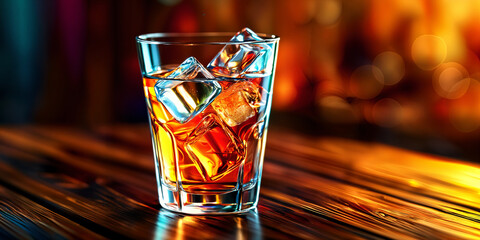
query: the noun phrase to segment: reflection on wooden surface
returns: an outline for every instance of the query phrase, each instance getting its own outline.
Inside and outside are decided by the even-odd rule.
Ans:
[[[88,131],[71,128],[26,126],[0,129],[0,238],[83,238],[87,239],[108,238],[154,239],[175,238],[222,239],[301,238],[307,239],[326,238],[355,239],[361,238],[438,239],[480,238],[480,167],[474,164],[407,151],[375,143],[366,143],[334,138],[312,138],[273,130],[269,132],[262,184],[260,204],[257,211],[241,215],[221,216],[184,216],[160,209],[156,197],[155,181],[148,126],[110,126]]]

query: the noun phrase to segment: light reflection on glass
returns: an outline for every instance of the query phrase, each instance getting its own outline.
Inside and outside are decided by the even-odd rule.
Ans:
[[[252,211],[237,215],[199,216],[194,216],[177,214],[163,209],[160,209],[158,213],[156,227],[154,235],[154,240],[167,239],[179,239],[177,240],[194,238],[205,239],[262,239],[262,232],[258,213],[256,211]]]

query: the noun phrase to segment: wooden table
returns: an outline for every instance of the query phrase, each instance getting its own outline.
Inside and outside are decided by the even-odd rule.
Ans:
[[[367,143],[335,138],[312,138],[273,129],[269,133],[259,206],[257,211],[241,215],[215,216],[192,216],[175,214],[160,208],[156,198],[156,186],[148,127],[144,125],[103,127],[87,131],[68,127],[42,127],[36,126],[0,127],[0,239],[18,238],[27,239],[125,239],[168,239],[172,238],[225,239],[295,239],[385,239],[480,239],[480,166],[474,164],[412,152],[376,143]]]

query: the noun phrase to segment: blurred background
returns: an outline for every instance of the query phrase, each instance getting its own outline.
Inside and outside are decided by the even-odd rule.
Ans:
[[[377,141],[423,152],[480,162],[480,1],[470,0],[248,0],[190,0],[0,0],[0,124],[57,124],[89,127],[108,124],[131,123],[147,123],[147,116],[134,39],[136,35],[151,32],[193,32],[222,31],[235,32],[246,26],[257,32],[276,34],[281,37],[276,74],[271,122],[271,128],[285,128],[320,136],[338,136],[370,141]]]

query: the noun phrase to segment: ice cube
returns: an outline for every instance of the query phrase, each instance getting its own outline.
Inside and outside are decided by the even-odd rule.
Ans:
[[[240,44],[229,44],[224,47],[207,66],[215,75],[219,76],[232,78],[241,77],[258,77],[270,75],[271,73],[273,62],[273,45],[270,43],[247,43],[250,41],[261,41],[262,39],[250,29],[245,28],[232,37],[231,42],[237,42]]]
[[[244,28],[230,39],[230,41],[234,42],[238,42],[255,41],[259,41],[264,40],[261,38],[254,32],[250,29],[248,28]]]
[[[215,81],[210,81],[207,79],[214,79],[214,76],[193,57],[188,57],[183,63],[166,75],[166,79],[179,79],[182,81],[166,80],[160,80],[156,83],[155,88],[156,97],[176,120],[181,123],[186,123],[207,107],[221,92],[221,85]],[[199,74],[202,74],[205,79],[197,79]]]
[[[224,122],[231,127],[236,126],[244,122],[255,115],[257,112],[258,108],[261,104],[261,95],[257,86],[253,83],[246,81],[241,81],[232,85],[222,92],[211,105]]]
[[[214,76],[194,57],[189,57],[181,64],[167,75],[166,74],[166,78],[171,79],[181,79],[183,80],[188,79],[192,79],[197,78],[198,73],[199,74],[203,74],[204,78],[210,79],[214,79]]]
[[[187,153],[194,163],[202,177],[207,181],[216,181],[235,169],[240,165],[245,156],[245,147],[242,142],[216,115],[212,113],[206,116],[193,131],[186,140],[185,148]]]

